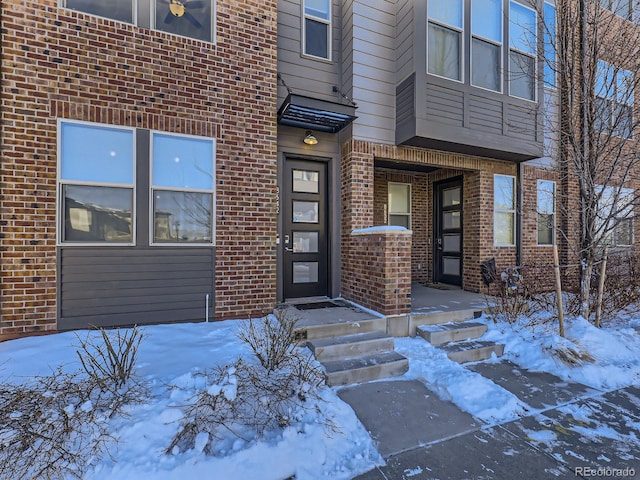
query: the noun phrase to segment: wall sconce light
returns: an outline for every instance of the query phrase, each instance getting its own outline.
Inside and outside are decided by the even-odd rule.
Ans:
[[[315,145],[318,143],[318,139],[314,136],[310,130],[305,131],[305,136],[303,142],[308,145]]]

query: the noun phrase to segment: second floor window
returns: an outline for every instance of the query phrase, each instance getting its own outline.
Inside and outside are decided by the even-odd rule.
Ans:
[[[632,2],[629,0],[599,0],[602,7],[626,19],[631,20],[632,18]]]
[[[499,92],[502,91],[502,31],[502,0],[472,0],[471,9],[471,85]]]
[[[428,73],[459,81],[462,80],[463,10],[462,0],[431,0],[428,5]]]
[[[595,127],[598,133],[610,134],[623,138],[630,138],[632,134],[634,95],[634,78],[632,72],[614,66],[604,61],[598,61],[595,84],[596,104],[596,110]]]
[[[510,5],[509,46],[509,91],[510,95],[529,100],[535,100],[536,96],[536,21],[536,14],[534,10],[512,1]]]
[[[214,20],[214,5],[213,0],[77,0],[59,0],[62,7],[99,16],[158,30],[208,42],[213,42]],[[151,20],[148,12],[153,12]]]
[[[331,5],[330,0],[304,0],[303,33],[303,54],[330,60],[331,56]]]

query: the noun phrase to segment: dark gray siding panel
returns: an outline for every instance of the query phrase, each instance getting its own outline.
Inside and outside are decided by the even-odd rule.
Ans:
[[[430,116],[438,118],[442,123],[457,126],[463,126],[464,118],[464,96],[461,91],[436,85],[428,85],[426,98],[427,100],[426,110]]]
[[[208,293],[211,308],[214,294],[214,248],[184,247],[91,248],[65,247],[59,249],[59,299],[60,311],[58,327],[62,330],[94,326],[112,326],[177,321],[202,320],[205,316],[205,300]]]
[[[538,118],[537,111],[530,108],[525,108],[514,105],[510,105],[507,113],[508,122],[507,122],[510,135],[521,139],[533,141],[536,139],[536,133],[538,130]]]
[[[469,95],[469,127],[473,129],[495,134],[500,135],[503,133],[503,122],[504,118],[503,107],[503,102],[491,99],[486,97],[475,95]]]

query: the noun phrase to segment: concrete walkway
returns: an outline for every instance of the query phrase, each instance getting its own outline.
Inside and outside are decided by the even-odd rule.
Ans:
[[[367,383],[338,390],[339,397],[350,404],[376,443],[387,464],[359,476],[358,480],[492,479],[603,478],[640,478],[640,387],[633,386],[605,393],[577,383],[566,382],[550,374],[524,370],[509,362],[474,364],[469,367],[510,391],[530,406],[530,414],[517,420],[498,425],[486,425],[438,396],[416,380],[403,380]]]

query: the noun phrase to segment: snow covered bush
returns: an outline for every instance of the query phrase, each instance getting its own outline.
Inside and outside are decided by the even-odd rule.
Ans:
[[[109,453],[108,448],[115,440],[110,434],[108,422],[111,417],[124,414],[125,405],[142,402],[149,398],[146,387],[131,377],[136,358],[116,348],[113,352],[120,352],[121,357],[112,361],[119,363],[125,356],[129,360],[121,365],[125,369],[116,376],[108,356],[96,355],[87,360],[88,345],[98,345],[91,340],[81,344],[82,353],[78,351],[85,371],[65,372],[60,366],[49,375],[34,377],[22,384],[6,381],[0,384],[0,478],[16,480],[42,478],[50,480],[77,478],[82,479],[88,468]],[[137,333],[130,345],[128,350],[137,349],[140,337]],[[113,349],[114,345],[110,343],[108,349]]]
[[[216,456],[237,440],[248,443],[300,422],[307,416],[322,417],[319,407],[321,400],[319,391],[325,384],[325,373],[308,350],[298,347],[293,343],[295,334],[295,320],[288,314],[282,312],[275,316],[270,316],[263,320],[253,320],[243,324],[237,337],[248,344],[255,358],[239,359],[233,364],[197,374],[205,377],[204,387],[198,390],[185,409],[179,430],[167,449],[167,453],[175,454],[193,449]],[[324,421],[329,430],[335,429],[331,420],[325,417]]]

